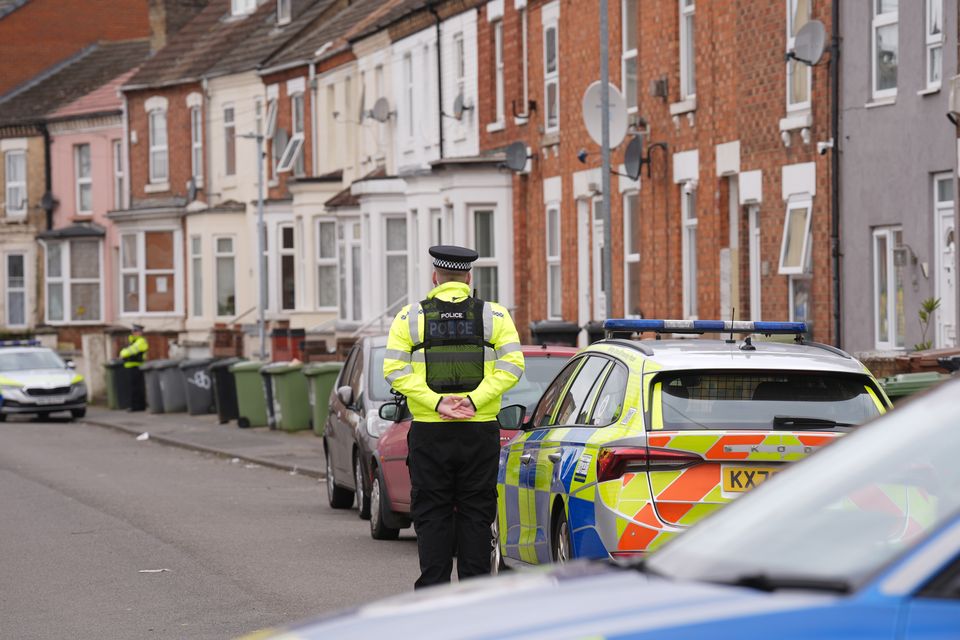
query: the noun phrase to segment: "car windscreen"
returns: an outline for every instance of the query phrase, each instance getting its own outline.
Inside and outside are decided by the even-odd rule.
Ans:
[[[368,372],[371,399],[378,401],[382,401],[391,400],[390,386],[386,381],[383,375],[383,365],[385,354],[385,347],[372,347],[370,354],[370,366]]]
[[[960,507],[960,465],[956,464],[960,443],[956,397],[960,389],[960,381],[946,385],[841,438],[685,532],[649,558],[645,565],[655,572],[677,578],[746,584],[751,578],[772,585],[803,579],[807,584],[846,584],[852,589],[927,536],[955,518]]]
[[[518,404],[524,405],[529,413],[533,410],[545,390],[569,359],[568,357],[551,356],[547,357],[526,357],[524,373],[516,385],[504,394],[501,403],[503,407]]]
[[[18,371],[52,369],[64,369],[65,365],[58,355],[48,350],[36,350],[34,351],[0,352],[0,371]]]
[[[652,395],[650,423],[654,429],[676,430],[729,429],[811,429],[819,425],[827,428],[859,425],[882,413],[878,394],[870,386],[869,378],[862,376],[811,372],[744,371],[718,371],[714,372],[674,372],[662,374],[655,378],[651,390]]]

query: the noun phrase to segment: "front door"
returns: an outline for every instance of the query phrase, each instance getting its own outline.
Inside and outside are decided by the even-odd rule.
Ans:
[[[938,211],[937,220],[937,270],[936,287],[937,295],[940,299],[940,306],[935,315],[937,319],[937,338],[936,343],[938,347],[948,347],[957,345],[956,318],[956,238],[955,219],[952,209],[948,211]]]

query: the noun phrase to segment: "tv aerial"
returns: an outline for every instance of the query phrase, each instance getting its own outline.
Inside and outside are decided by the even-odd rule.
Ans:
[[[523,142],[518,141],[509,145],[504,152],[506,156],[504,166],[515,173],[527,173],[529,170],[527,165],[534,156],[530,154],[527,147]]]
[[[602,83],[598,81],[591,84],[584,94],[582,101],[582,115],[589,135],[598,145],[602,145],[602,127],[604,115],[602,111]],[[617,148],[626,136],[628,127],[627,107],[623,96],[615,86],[609,83],[609,108],[607,116],[609,120],[609,145],[611,149]]]
[[[810,20],[797,33],[794,40],[794,48],[786,54],[787,61],[792,59],[810,66],[814,66],[819,63],[824,53],[826,44],[826,32],[824,24],[817,20]]]

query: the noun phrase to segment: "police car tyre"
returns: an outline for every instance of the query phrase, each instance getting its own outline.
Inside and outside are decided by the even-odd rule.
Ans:
[[[373,475],[370,497],[372,504],[372,508],[370,516],[370,530],[372,538],[378,540],[396,540],[399,536],[399,529],[392,528],[385,526],[385,512],[389,510],[389,505],[387,501],[385,493],[381,490],[382,484],[381,473],[377,470]]]
[[[354,451],[353,460],[355,491],[355,499],[360,519],[369,519],[371,516],[371,497],[367,494],[363,476],[363,467],[358,455]]]
[[[491,525],[491,575],[496,575],[508,569],[503,559],[499,544],[499,526],[497,517]]]
[[[326,467],[326,486],[328,501],[331,508],[338,509],[348,509],[352,507],[354,502],[354,496],[352,491],[343,488],[336,485],[334,473],[329,451],[325,451]]]
[[[572,551],[568,520],[564,510],[561,508],[554,517],[554,524],[552,529],[551,544],[551,552],[552,560],[556,563],[565,563],[572,560]]]
[[[37,414],[37,416],[38,420],[45,421],[49,421],[51,416],[51,412],[41,412]]]
[[[7,418],[7,414],[3,413],[0,413],[0,422],[6,422]]]
[[[70,412],[72,418],[77,419],[83,419],[86,415],[86,411],[85,407],[80,409],[72,409]]]

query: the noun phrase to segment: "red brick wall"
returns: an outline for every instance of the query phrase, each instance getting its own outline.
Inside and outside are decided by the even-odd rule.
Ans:
[[[313,92],[309,85],[308,68],[304,66],[263,77],[264,86],[278,84],[278,100],[277,129],[284,128],[291,137],[293,129],[291,100],[287,90],[286,81],[301,77],[305,79],[304,101],[304,130],[305,140],[303,149],[304,177],[312,176],[313,156],[314,151],[312,147],[313,135],[311,114],[313,110]],[[267,192],[270,199],[291,197],[287,188],[287,182],[295,178],[292,171],[274,176],[272,164],[272,141],[267,141],[266,149],[267,153],[268,175],[271,180],[276,179],[276,186],[271,186]],[[283,150],[278,150],[278,157]]]
[[[85,47],[100,40],[115,41],[146,37],[150,35],[148,15],[148,0],[32,0],[0,20],[0,58],[4,70],[0,77],[0,95],[53,65],[68,58]]]
[[[761,279],[763,318],[784,320],[789,316],[788,277],[777,274],[785,211],[781,195],[781,166],[816,161],[817,192],[813,201],[812,244],[812,313],[815,338],[831,342],[831,306],[829,157],[815,154],[816,141],[829,139],[828,66],[814,68],[811,142],[804,145],[797,130],[786,149],[780,138],[779,121],[786,116],[785,41],[786,0],[698,2],[696,12],[697,107],[692,127],[684,115],[675,124],[668,105],[679,100],[679,21],[677,0],[645,0],[639,3],[639,113],[650,125],[650,141],[667,143],[669,152],[654,151],[651,178],[643,171],[641,193],[641,285],[637,305],[647,317],[682,317],[680,186],[672,181],[672,155],[683,150],[699,149],[698,228],[698,315],[702,318],[720,318],[720,250],[729,245],[727,180],[716,176],[716,145],[739,140],[741,145],[740,171],[763,170],[763,203],[761,209],[761,259],[768,274]],[[516,126],[511,111],[512,99],[521,107],[522,77],[520,19],[511,2],[504,2],[506,128],[489,134],[484,127],[494,119],[493,34],[483,8],[478,25],[481,133],[481,149],[489,152],[521,139],[536,155],[530,175],[514,177],[516,319],[519,329],[547,315],[543,179],[559,175],[563,179],[562,240],[563,316],[568,320],[577,321],[577,204],[573,197],[573,173],[600,166],[600,150],[587,134],[581,118],[581,99],[588,85],[599,78],[598,42],[599,18],[596,9],[572,0],[561,0],[559,33],[560,103],[560,138],[551,142],[541,134],[544,108],[541,1],[528,4],[529,96],[539,107],[527,124]],[[623,315],[623,218],[617,176],[612,176],[611,212],[613,273],[613,315]],[[620,87],[621,3],[610,0],[610,81]],[[665,101],[646,92],[651,81],[666,75],[670,94]],[[829,2],[815,2],[813,15],[830,29]],[[612,154],[615,169],[622,161],[626,140]],[[575,156],[581,147],[590,153],[584,165]],[[749,301],[749,286],[741,285],[741,300]],[[746,236],[741,239],[741,252],[747,252]]]
[[[192,174],[191,153],[191,134],[190,111],[186,104],[186,96],[193,92],[203,92],[199,82],[175,86],[127,92],[128,115],[131,138],[129,146],[131,183],[133,206],[145,198],[187,197],[186,185]],[[149,183],[149,144],[148,115],[145,109],[145,103],[154,96],[165,97],[168,102],[167,118],[169,191],[147,193],[145,188]],[[204,128],[206,129],[206,109],[202,109],[204,116]],[[204,148],[204,168],[206,169],[206,148]],[[135,133],[136,143],[131,142]]]

